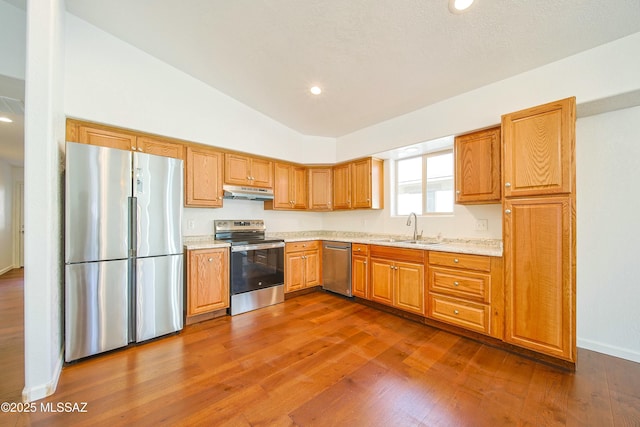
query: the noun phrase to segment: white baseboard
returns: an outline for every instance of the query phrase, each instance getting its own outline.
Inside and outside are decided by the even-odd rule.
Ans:
[[[46,397],[51,395],[55,392],[63,366],[64,360],[64,345],[59,354],[52,380],[46,383],[32,387],[24,387],[22,394],[22,398],[23,402],[32,402]]]
[[[2,269],[0,269],[0,275],[2,275],[9,271],[17,267],[10,265]]]
[[[577,346],[582,348],[624,359],[639,363],[640,363],[640,352],[635,350],[615,346],[591,340],[578,338],[577,341]]]

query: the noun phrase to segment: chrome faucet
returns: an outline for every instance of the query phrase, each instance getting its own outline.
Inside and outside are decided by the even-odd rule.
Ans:
[[[411,226],[411,218],[413,215],[414,219],[414,226],[413,239],[414,241],[418,239],[417,224],[417,215],[413,212],[412,211],[409,215],[406,225],[409,226]],[[420,237],[422,236],[422,232],[421,230]]]

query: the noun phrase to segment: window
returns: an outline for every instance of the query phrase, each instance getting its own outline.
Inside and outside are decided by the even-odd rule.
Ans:
[[[453,150],[449,149],[444,151],[426,154],[422,156],[396,160],[396,215],[407,215],[412,212],[420,215],[425,214],[433,214],[452,213],[454,204],[453,161]]]

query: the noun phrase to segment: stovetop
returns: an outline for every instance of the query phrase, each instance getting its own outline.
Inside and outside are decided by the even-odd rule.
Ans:
[[[270,239],[265,238],[266,228],[264,224],[264,220],[214,220],[215,239],[229,242],[232,246],[262,243],[276,243],[283,242],[283,239]]]

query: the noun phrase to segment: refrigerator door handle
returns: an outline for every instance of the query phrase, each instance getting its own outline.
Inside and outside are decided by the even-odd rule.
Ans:
[[[129,207],[129,256],[134,258],[137,254],[137,197],[128,197]]]
[[[143,194],[143,173],[141,168],[136,168],[136,176],[135,174],[136,180],[136,194]]]

